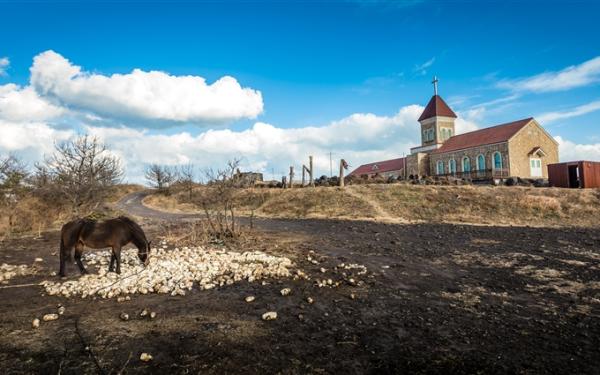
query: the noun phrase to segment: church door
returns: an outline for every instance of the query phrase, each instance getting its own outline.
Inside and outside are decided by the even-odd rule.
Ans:
[[[531,176],[534,177],[541,177],[543,176],[541,163],[541,159],[537,159],[531,158],[530,160]]]

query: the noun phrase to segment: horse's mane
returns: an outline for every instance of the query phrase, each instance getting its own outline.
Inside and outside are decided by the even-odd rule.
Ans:
[[[147,239],[146,239],[144,231],[142,229],[136,222],[129,218],[125,216],[119,216],[118,219],[126,224],[131,228],[135,238],[142,241],[147,243]]]

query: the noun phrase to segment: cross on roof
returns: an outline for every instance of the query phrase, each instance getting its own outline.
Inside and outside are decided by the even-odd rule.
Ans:
[[[434,76],[432,82],[431,82],[434,86],[434,95],[438,95],[438,90],[437,88],[438,80],[436,76]]]

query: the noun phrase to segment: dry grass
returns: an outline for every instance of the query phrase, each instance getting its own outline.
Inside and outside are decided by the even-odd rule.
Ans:
[[[257,216],[284,218],[324,218],[398,220],[433,222],[452,222],[485,225],[575,226],[597,226],[596,218],[600,216],[600,190],[575,190],[552,188],[474,186],[429,186],[394,184],[376,185],[354,185],[342,189],[330,187],[295,189],[241,189],[236,192],[235,199],[238,213],[246,215],[253,213]],[[167,197],[158,195],[149,196],[144,202],[149,206],[166,211],[193,212],[199,209],[192,204],[186,203],[185,194],[175,194]]]

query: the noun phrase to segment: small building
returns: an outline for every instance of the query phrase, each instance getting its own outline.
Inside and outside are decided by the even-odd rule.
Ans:
[[[574,161],[570,162],[567,162],[551,164],[548,166],[549,182],[550,186],[568,188],[600,188],[600,162],[588,161]]]
[[[254,172],[241,172],[238,168],[233,176],[234,181],[240,186],[247,187],[254,186],[255,184],[263,181],[263,174]]]
[[[357,168],[350,173],[347,177],[354,176],[359,177],[367,175],[370,178],[377,176],[380,176],[386,178],[394,177],[392,178],[404,177],[405,163],[405,158],[399,158],[395,159],[387,160],[362,165]]]

